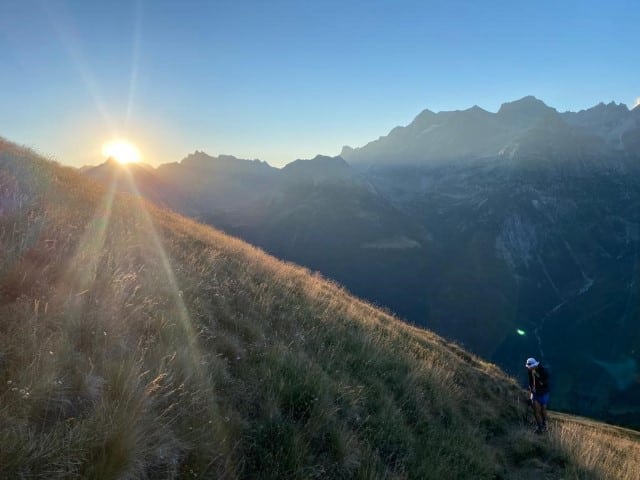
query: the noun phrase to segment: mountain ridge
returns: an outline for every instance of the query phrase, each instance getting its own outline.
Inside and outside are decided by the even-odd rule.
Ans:
[[[343,146],[340,154],[334,157],[319,155],[315,158],[336,158],[340,157],[348,161],[354,151],[359,150],[386,138],[390,135],[409,130],[413,133],[423,132],[425,128],[433,127],[436,120],[449,120],[464,114],[478,115],[492,119],[498,119],[502,122],[508,124],[511,120],[510,116],[525,117],[533,112],[525,122],[529,127],[541,120],[562,119],[569,125],[578,125],[585,122],[584,117],[596,117],[591,121],[606,122],[601,116],[610,116],[614,112],[632,119],[635,124],[640,125],[640,117],[635,117],[640,110],[640,105],[630,108],[625,104],[612,101],[608,103],[600,102],[594,106],[576,111],[569,111],[559,112],[554,108],[547,105],[541,100],[532,95],[528,95],[519,99],[501,104],[496,112],[491,112],[477,105],[461,110],[447,110],[436,112],[426,109],[422,110],[408,125],[395,127],[391,129],[388,135],[384,135],[362,147]],[[212,156],[203,151],[196,150],[177,162],[163,163],[151,168],[156,169],[163,167],[179,165],[183,162],[187,165],[199,165],[206,168],[215,168],[215,166],[244,166],[251,169],[250,165],[259,166],[265,169],[281,170],[291,163],[305,161],[304,159],[296,159],[279,168],[270,166],[268,162],[257,159],[244,159],[227,154]],[[80,168],[84,171],[96,167],[96,165],[86,165]]]
[[[341,155],[348,161],[361,165],[390,164],[417,165],[432,162],[449,162],[494,156],[499,157],[501,153],[514,149],[510,145],[518,143],[529,135],[528,129],[554,124],[559,128],[568,129],[578,142],[582,138],[594,137],[605,142],[612,151],[601,148],[606,156],[611,156],[620,150],[635,157],[640,154],[635,145],[622,142],[614,143],[610,141],[611,129],[605,125],[613,107],[624,116],[625,124],[618,133],[621,135],[640,126],[640,120],[623,104],[602,104],[577,112],[559,112],[533,96],[526,96],[518,100],[503,103],[495,114],[475,106],[465,110],[445,111],[434,113],[426,109],[414,119],[409,125],[392,129],[389,134],[358,148],[344,146]],[[467,142],[463,149],[453,147],[456,137],[460,143]],[[407,151],[406,143],[415,143],[413,150]],[[591,121],[585,121],[586,117],[591,117]]]

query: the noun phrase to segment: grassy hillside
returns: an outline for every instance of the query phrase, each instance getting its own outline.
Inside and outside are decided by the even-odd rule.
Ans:
[[[163,478],[453,478],[640,478],[640,442],[630,432],[559,416],[546,437],[532,435],[520,388],[500,371],[430,333],[406,325],[305,269],[281,262],[244,243],[130,196],[118,195],[29,152],[0,139],[0,478],[95,478],[106,479]]]

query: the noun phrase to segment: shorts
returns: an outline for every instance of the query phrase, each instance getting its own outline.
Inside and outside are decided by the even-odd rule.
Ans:
[[[549,395],[549,392],[542,394],[538,394],[534,393],[533,397],[533,401],[538,403],[542,406],[546,407],[549,401],[550,394]]]

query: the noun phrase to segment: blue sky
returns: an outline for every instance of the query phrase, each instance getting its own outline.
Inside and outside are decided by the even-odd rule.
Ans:
[[[561,111],[585,109],[601,101],[623,102],[632,107],[640,95],[640,65],[637,60],[640,43],[640,6],[634,1],[376,1],[207,1],[117,0],[106,2],[43,0],[0,0],[0,136],[29,146],[64,163],[76,165],[101,163],[101,144],[117,135],[139,145],[146,162],[154,164],[176,161],[195,149],[265,160],[276,166],[318,154],[337,155],[343,145],[359,146],[386,133],[395,126],[408,124],[424,107],[435,111],[467,108],[475,104],[495,112],[501,103],[532,94]]]

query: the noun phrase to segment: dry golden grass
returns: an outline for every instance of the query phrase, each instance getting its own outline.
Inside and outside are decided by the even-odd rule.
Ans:
[[[612,426],[605,425],[582,418],[559,414],[554,414],[556,424],[551,439],[555,446],[566,451],[580,469],[593,472],[594,478],[614,478],[626,480],[634,480],[640,478],[640,432]]]
[[[0,478],[508,478],[629,478],[637,469],[637,439],[616,437],[602,425],[588,426],[563,417],[549,437],[535,437],[528,428],[521,389],[500,370],[427,331],[413,328],[345,292],[341,287],[299,267],[279,261],[242,242],[129,195],[116,195],[9,142],[0,143]],[[584,448],[594,460],[583,459]]]

